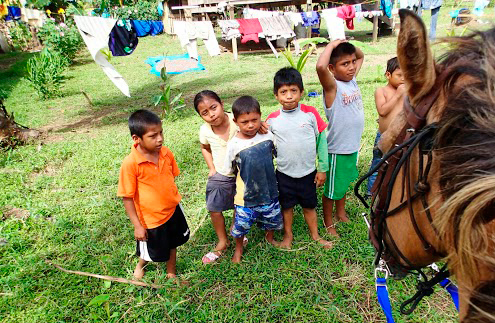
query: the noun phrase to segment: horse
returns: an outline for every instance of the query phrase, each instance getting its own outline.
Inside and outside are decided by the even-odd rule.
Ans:
[[[384,154],[373,192],[371,217],[370,238],[378,252],[377,265],[379,258],[385,260],[393,272],[419,270],[434,262],[443,260],[447,263],[450,274],[454,275],[459,286],[460,322],[495,322],[495,29],[474,32],[469,36],[446,38],[442,43],[449,49],[436,62],[432,53],[424,24],[421,19],[409,10],[401,9],[399,13],[401,23],[397,46],[397,57],[404,76],[407,93],[402,110],[382,137],[379,147]],[[361,179],[355,189],[357,193]]]

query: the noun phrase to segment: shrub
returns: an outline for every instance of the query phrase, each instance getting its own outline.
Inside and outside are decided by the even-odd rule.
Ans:
[[[16,50],[23,50],[27,49],[32,37],[31,33],[29,29],[24,23],[20,23],[16,21],[15,20],[11,26],[10,26],[9,30],[12,42],[13,45]]]
[[[109,9],[111,15],[116,18],[124,19],[147,20],[162,20],[157,11],[156,2],[138,1],[135,5],[129,6],[118,7],[116,6]]]
[[[67,64],[71,64],[77,52],[80,48],[83,42],[78,30],[74,22],[67,20],[66,23],[62,22],[58,23],[52,18],[46,21],[44,25],[40,29],[38,36],[46,47],[52,52],[59,52],[66,60]]]
[[[51,97],[55,97],[60,95],[60,89],[64,79],[64,72],[67,67],[65,58],[57,51],[50,51],[45,48],[40,54],[28,60],[26,69],[28,73],[26,77],[37,92],[40,98],[44,100]]]

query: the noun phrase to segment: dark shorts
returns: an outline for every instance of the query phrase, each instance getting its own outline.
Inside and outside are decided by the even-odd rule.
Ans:
[[[236,177],[228,177],[218,173],[217,173],[212,176],[208,178],[206,189],[206,206],[208,211],[213,212],[220,212],[232,209],[234,208],[234,200],[236,184]]]
[[[190,232],[180,203],[179,204],[171,218],[165,223],[158,227],[151,229],[147,229],[147,241],[137,241],[136,251],[136,255],[145,261],[162,262],[168,261],[170,257],[170,250],[182,245],[188,241]]]
[[[297,203],[303,208],[313,209],[316,208],[317,204],[316,183],[314,182],[316,174],[316,170],[313,172],[301,178],[293,178],[276,170],[279,193],[279,199],[282,209],[288,209],[293,208]]]

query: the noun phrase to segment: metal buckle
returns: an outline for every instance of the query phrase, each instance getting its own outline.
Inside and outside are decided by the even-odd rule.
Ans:
[[[384,273],[385,277],[385,279],[387,279],[389,275],[389,271],[387,267],[386,262],[382,259],[381,258],[377,267],[376,267],[374,272],[375,280],[375,282],[377,277],[378,279],[378,274],[379,272]]]

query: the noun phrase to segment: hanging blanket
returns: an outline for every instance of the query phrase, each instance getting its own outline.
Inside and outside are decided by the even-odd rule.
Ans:
[[[295,36],[295,34],[290,25],[289,17],[285,16],[272,16],[274,17],[259,18],[259,21],[262,27],[263,33],[265,37],[269,40],[274,40],[282,38],[291,38]]]
[[[155,75],[160,76],[161,69],[165,66],[167,74],[179,74],[187,72],[205,70],[205,68],[200,62],[200,56],[197,60],[195,59],[191,59],[187,53],[182,55],[149,57],[144,61],[151,66],[150,73]]]
[[[154,36],[163,32],[163,24],[161,21],[143,20],[131,20],[133,27],[136,31],[138,37],[143,37],[149,35],[150,35]]]
[[[263,30],[260,23],[258,19],[254,18],[256,19],[237,19],[238,22],[240,26],[239,28],[239,32],[240,32],[242,36],[241,41],[243,44],[251,40],[256,41],[254,42],[259,43],[259,39],[258,34],[263,32]]]

